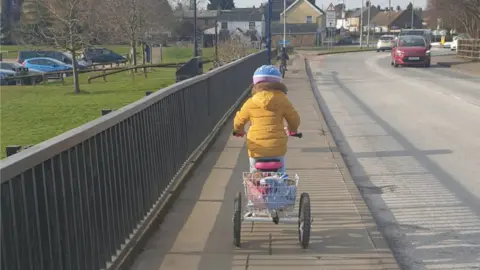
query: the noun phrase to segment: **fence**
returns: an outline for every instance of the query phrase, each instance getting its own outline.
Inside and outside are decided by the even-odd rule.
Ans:
[[[472,59],[480,60],[480,39],[458,39],[457,50],[458,55],[464,57]]]
[[[76,270],[117,269],[122,260],[139,239],[143,231],[152,220],[172,188],[175,179],[200,151],[213,133],[245,96],[255,68],[266,62],[266,50],[215,69],[210,72],[173,85],[79,127],[5,159],[1,163],[1,268],[12,270],[37,269],[63,269]]]

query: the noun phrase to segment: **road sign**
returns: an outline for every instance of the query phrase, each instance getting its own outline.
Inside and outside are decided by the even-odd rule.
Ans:
[[[290,40],[286,40],[285,43],[285,45],[290,45]],[[278,42],[280,43],[278,44],[283,45],[283,39]]]
[[[336,27],[336,15],[335,8],[333,4],[334,3],[330,3],[330,4],[327,9],[326,14],[326,27],[330,27],[332,28]]]

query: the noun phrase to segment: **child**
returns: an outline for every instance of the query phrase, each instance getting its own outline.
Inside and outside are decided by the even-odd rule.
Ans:
[[[255,172],[255,161],[265,159],[279,159],[284,165],[278,172],[285,172],[285,161],[284,157],[286,153],[288,137],[284,129],[284,118],[287,122],[288,126],[288,131],[291,135],[297,133],[300,122],[300,117],[286,96],[287,90],[286,86],[282,82],[282,78],[280,72],[275,66],[269,65],[263,65],[256,70],[253,76],[253,80],[252,97],[247,100],[237,114],[234,120],[234,133],[243,137],[245,125],[249,122],[251,123],[247,137],[247,145],[250,164],[250,172]]]

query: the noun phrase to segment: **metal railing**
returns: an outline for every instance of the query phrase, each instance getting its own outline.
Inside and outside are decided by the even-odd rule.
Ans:
[[[457,50],[457,54],[460,56],[472,59],[480,60],[480,39],[458,39]]]
[[[208,73],[181,82],[161,90],[77,128],[2,160],[1,165],[1,268],[10,270],[43,269],[81,270],[116,269],[131,245],[135,245],[143,228],[155,218],[155,209],[159,208],[171,190],[179,173],[205,145],[206,141],[246,95],[254,69],[267,61],[266,51],[262,51],[216,69]]]

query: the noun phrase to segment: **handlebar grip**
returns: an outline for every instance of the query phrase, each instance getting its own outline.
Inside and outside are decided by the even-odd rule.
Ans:
[[[302,138],[303,136],[303,134],[301,133],[297,133],[290,135],[293,137]]]

